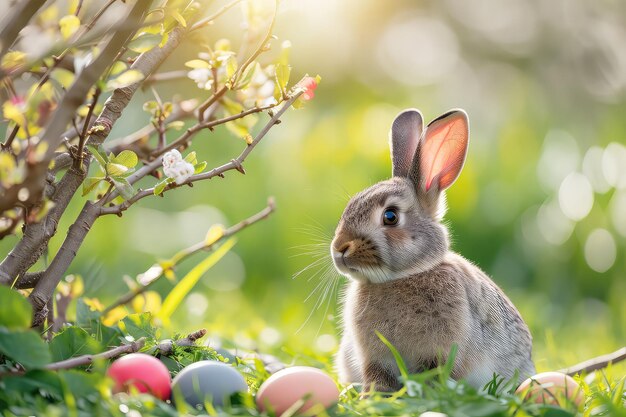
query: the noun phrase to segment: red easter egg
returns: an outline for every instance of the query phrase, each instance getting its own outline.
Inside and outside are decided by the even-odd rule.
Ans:
[[[112,363],[106,374],[115,381],[114,392],[129,392],[131,387],[142,393],[149,393],[162,400],[166,400],[170,397],[171,389],[171,380],[169,372],[165,365],[161,361],[150,355],[141,353],[132,353],[118,359]]]

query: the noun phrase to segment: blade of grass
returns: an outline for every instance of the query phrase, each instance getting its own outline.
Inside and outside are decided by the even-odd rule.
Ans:
[[[409,374],[408,369],[403,359],[400,354],[397,350],[380,332],[376,331],[376,334],[383,343],[391,352],[393,356],[400,371],[402,377],[404,381],[408,378]]]
[[[162,307],[157,316],[164,324],[169,323],[170,317],[178,307],[183,300],[200,279],[204,273],[212,267],[237,243],[235,237],[228,240],[201,262],[192,269],[173,289],[168,295],[164,301]]]

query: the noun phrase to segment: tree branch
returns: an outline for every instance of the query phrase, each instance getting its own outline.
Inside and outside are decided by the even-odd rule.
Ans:
[[[156,131],[155,126],[151,123],[126,136],[107,141],[106,149],[116,154],[123,150],[128,149],[138,141],[151,135]],[[193,110],[196,107],[197,101],[192,99],[193,100],[186,100],[177,104],[172,113],[165,121],[166,124],[193,116]],[[135,151],[139,156],[142,152],[136,150]]]
[[[206,335],[207,331],[206,329],[201,329],[189,334],[185,338],[174,341],[170,339],[162,341],[154,347],[156,352],[157,350],[159,354],[164,356],[168,356],[172,354],[175,346],[182,347],[190,347],[195,345],[195,342]]]
[[[279,104],[273,104],[265,106],[252,108],[233,115],[212,121],[200,122],[189,128],[178,138],[164,148],[158,150],[153,154],[156,156],[161,155],[168,151],[179,147],[188,143],[188,142],[195,134],[204,129],[211,129],[216,126],[232,121],[243,118],[251,114],[259,113],[260,112],[271,109],[277,106]]]
[[[141,338],[126,345],[119,346],[110,350],[97,354],[90,354],[76,357],[46,365],[44,369],[51,370],[56,370],[69,369],[80,366],[89,365],[95,361],[100,359],[104,359],[106,360],[115,358],[124,354],[137,352],[145,345],[145,338]]]
[[[144,81],[143,86],[149,86],[156,83],[169,81],[183,79],[188,79],[188,71],[184,70],[178,70],[174,71],[165,72],[154,74]]]
[[[588,373],[605,368],[610,364],[614,364],[624,360],[626,360],[626,347],[622,347],[622,348],[612,353],[593,358],[570,367],[557,371],[572,376],[577,374]]]
[[[51,298],[54,291],[60,280],[77,253],[84,239],[99,215],[100,206],[87,201],[75,223],[70,226],[67,236],[58,252],[51,263],[35,286],[29,297],[34,309],[33,326],[40,325],[45,317],[45,308],[47,301]]]
[[[216,240],[208,244],[204,241],[198,243],[175,254],[171,261],[174,267],[187,258],[201,251],[209,250],[217,243],[237,233],[243,229],[268,217],[275,209],[274,199],[270,197],[265,208],[259,212],[225,230],[221,236]],[[137,296],[145,292],[163,275],[163,270],[159,275],[154,278],[148,283],[133,289],[122,296],[113,303],[103,310],[103,315],[105,315],[114,309],[120,306],[125,305],[132,301]]]
[[[249,154],[258,144],[273,126],[280,123],[280,118],[285,111],[299,98],[303,91],[297,91],[289,98],[257,135],[253,141],[248,145],[238,157],[225,164],[215,168],[207,172],[191,176],[184,182],[180,184],[172,183],[166,186],[163,192],[188,184],[198,181],[212,178],[216,176],[222,176],[224,172],[231,170],[236,170],[242,173],[245,173],[242,165]],[[119,215],[139,200],[154,194],[154,187],[140,191],[131,198],[118,205],[111,207],[103,207],[100,214],[114,214]],[[156,161],[160,162],[160,158],[148,165],[158,167]]]
[[[216,19],[222,15],[242,1],[243,0],[234,0],[229,3],[225,5],[212,15],[202,19],[197,22],[193,24],[190,30],[193,31],[209,25]]]
[[[88,160],[83,169],[70,168],[65,176],[55,185],[53,195],[49,198],[53,205],[47,215],[38,223],[25,224],[23,237],[14,247],[0,264],[0,285],[11,285],[17,276],[24,274],[31,266],[35,264],[46,248],[50,239],[55,235],[58,224],[72,197],[83,181],[86,176],[88,167]],[[27,280],[20,279],[14,284],[18,288],[32,288],[31,284],[35,284],[31,277]]]

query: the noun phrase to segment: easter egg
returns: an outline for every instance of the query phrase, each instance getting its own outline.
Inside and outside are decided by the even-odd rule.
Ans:
[[[307,395],[308,399],[298,411],[303,412],[318,404],[326,408],[338,402],[339,392],[336,385],[330,376],[317,368],[302,366],[296,366],[281,370],[272,375],[261,385],[256,398],[256,402],[261,411],[272,410],[279,416],[297,402]]]
[[[557,405],[557,400],[561,398],[567,398],[576,405],[580,405],[584,398],[581,388],[575,380],[569,376],[565,374],[557,372],[543,372],[527,379],[517,388],[516,393],[521,394],[526,393],[526,398],[532,398],[538,403],[552,404]]]
[[[195,407],[201,406],[207,401],[217,406],[223,405],[225,399],[236,393],[247,391],[248,387],[243,376],[231,366],[221,362],[213,361],[199,361],[188,366],[181,371],[174,379],[172,383],[173,396],[173,400],[177,401],[177,395],[181,395],[188,404]]]
[[[114,392],[130,391],[131,386],[139,392],[149,393],[163,400],[169,399],[171,390],[171,381],[169,372],[167,368],[161,361],[150,355],[141,353],[132,353],[115,360],[111,365],[107,371],[107,375],[115,381]]]

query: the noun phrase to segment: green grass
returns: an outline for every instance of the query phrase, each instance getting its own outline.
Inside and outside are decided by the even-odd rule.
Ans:
[[[610,368],[597,374],[593,380],[586,382],[581,378],[576,377],[584,392],[585,401],[581,408],[562,398],[558,398],[559,406],[539,404],[515,394],[516,384],[495,377],[484,389],[479,392],[463,382],[456,382],[449,377],[455,352],[451,353],[449,361],[441,367],[412,376],[403,371],[404,389],[391,395],[373,394],[364,398],[358,386],[341,386],[340,402],[327,410],[317,407],[302,414],[308,416],[418,416],[428,411],[444,413],[449,416],[552,416],[626,416],[624,383],[626,379]],[[36,370],[23,375],[0,378],[0,410],[3,417],[28,415],[45,416],[104,416],[153,417],[200,415],[265,416],[255,408],[254,396],[260,385],[269,375],[261,361],[253,359],[242,361],[237,358],[231,363],[245,376],[250,388],[249,392],[232,398],[230,404],[223,408],[200,411],[179,404],[177,408],[147,395],[110,394],[110,381],[103,377],[107,364],[103,362],[96,363],[88,370],[83,369],[55,372]],[[228,360],[209,347],[198,346],[191,348],[176,348],[172,357],[161,358],[174,375],[186,365],[199,360]],[[126,326],[127,337],[140,334],[149,339],[143,351],[152,352],[159,329],[151,328],[146,320],[134,320],[136,327]],[[330,355],[299,355],[292,357],[292,363],[321,367],[334,377]],[[282,417],[297,415],[297,406]],[[0,369],[10,366],[7,360]]]

